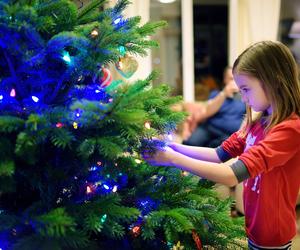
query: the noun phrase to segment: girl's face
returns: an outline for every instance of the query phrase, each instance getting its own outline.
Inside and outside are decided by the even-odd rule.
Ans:
[[[244,74],[234,74],[234,79],[240,91],[242,98],[243,102],[244,102],[254,110],[254,111],[259,112],[267,111],[269,115],[270,113],[271,115],[272,109],[271,104],[267,97],[263,88],[262,87],[262,83],[256,78],[252,76]]]

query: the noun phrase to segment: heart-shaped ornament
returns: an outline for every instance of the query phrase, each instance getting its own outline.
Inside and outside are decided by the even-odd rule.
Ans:
[[[138,68],[138,64],[137,60],[133,57],[128,55],[123,56],[125,57],[120,58],[118,62],[116,64],[116,68],[117,70],[123,77],[128,79],[129,78],[136,72]]]

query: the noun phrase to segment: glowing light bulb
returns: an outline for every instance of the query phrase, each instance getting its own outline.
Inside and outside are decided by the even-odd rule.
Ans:
[[[0,95],[0,100],[3,100],[3,95]],[[1,250],[1,249],[0,248],[0,250]]]
[[[92,193],[92,189],[88,186],[87,185],[86,192],[88,194]]]
[[[15,97],[16,96],[16,92],[14,88],[12,89],[11,90],[10,95],[11,97]]]
[[[114,24],[118,24],[121,20],[120,16],[119,18],[118,18],[114,20]]]
[[[63,57],[62,58],[65,62],[70,63],[71,63],[71,58],[69,54],[70,53],[66,51],[63,53]]]
[[[140,159],[135,159],[135,161],[138,165],[139,164],[142,162]]]
[[[112,192],[117,192],[118,187],[119,186],[115,185],[112,190]]]
[[[35,96],[33,96],[31,97],[33,101],[37,103],[39,100],[39,98]]]
[[[59,128],[63,127],[63,123],[59,122],[57,124],[56,122],[56,127]]]
[[[105,184],[102,186],[107,190],[109,190],[109,186]]]
[[[150,129],[151,127],[150,123],[149,122],[145,122],[144,126],[145,126],[146,129]]]
[[[73,122],[73,127],[74,129],[78,129],[78,123],[77,122]]]
[[[98,36],[99,34],[99,33],[95,28],[91,33],[91,35],[93,38]]]
[[[100,220],[102,224],[103,223],[104,223],[107,217],[107,214],[104,214],[101,218]]]

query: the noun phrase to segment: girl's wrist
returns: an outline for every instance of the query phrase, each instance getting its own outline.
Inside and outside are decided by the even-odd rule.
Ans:
[[[180,162],[180,157],[183,156],[179,153],[175,151],[174,152],[174,153],[173,157],[172,157],[170,162],[172,167],[178,167],[178,163]]]

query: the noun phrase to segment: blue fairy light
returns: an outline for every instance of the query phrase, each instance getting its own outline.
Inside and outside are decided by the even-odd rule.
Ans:
[[[121,16],[116,16],[118,17],[113,17],[113,19],[112,23],[117,30],[122,29],[124,31],[126,31],[127,30],[126,25],[128,21]]]
[[[120,24],[121,19],[122,21],[121,17],[116,18],[113,22],[113,23],[117,25],[119,22]]]
[[[39,98],[35,96],[31,96],[32,100],[37,103],[38,101],[39,103]]]
[[[95,171],[99,169],[97,166],[93,166],[88,170],[91,171]]]
[[[141,211],[142,216],[144,216],[148,214],[152,211],[156,209],[159,205],[159,202],[154,200],[149,197],[144,197],[146,198],[140,198],[137,202],[137,206]]]
[[[71,63],[71,58],[69,52],[65,51],[63,53],[63,57],[62,58],[65,62],[70,63]]]
[[[108,185],[104,184],[103,187],[107,190],[111,189],[110,188]]]
[[[4,97],[3,95],[0,95],[0,101],[2,101]],[[0,248],[0,250],[1,250],[1,249]]]

